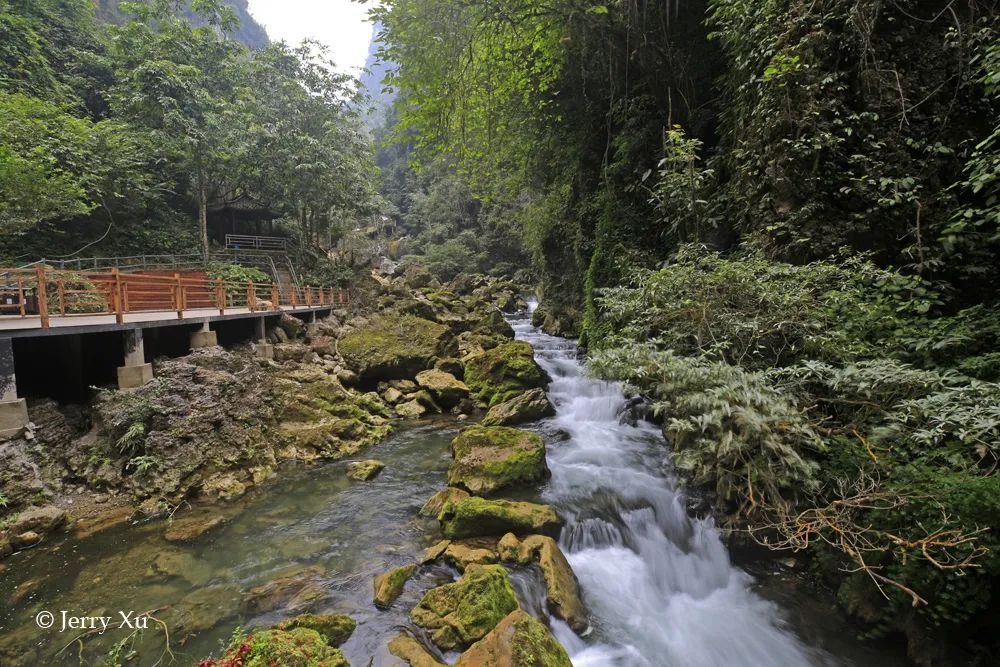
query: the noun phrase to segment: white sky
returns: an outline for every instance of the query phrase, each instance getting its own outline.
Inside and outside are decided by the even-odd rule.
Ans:
[[[362,5],[346,0],[249,0],[249,9],[254,18],[265,27],[272,41],[283,40],[294,46],[306,38],[314,39],[330,47],[333,59],[340,70],[357,76],[365,63],[373,27],[367,20],[367,5]]]

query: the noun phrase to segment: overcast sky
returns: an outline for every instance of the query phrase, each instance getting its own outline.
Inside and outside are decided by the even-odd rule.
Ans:
[[[314,39],[329,46],[338,68],[355,75],[364,66],[372,33],[372,26],[367,21],[367,7],[347,0],[249,0],[249,8],[255,19],[264,26],[273,42],[283,40],[294,45],[306,38]]]

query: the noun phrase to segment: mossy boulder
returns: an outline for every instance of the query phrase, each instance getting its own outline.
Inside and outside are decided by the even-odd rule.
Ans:
[[[389,642],[388,647],[390,653],[405,662],[411,667],[446,667],[445,663],[439,661],[422,645],[412,637],[405,633],[400,633]]]
[[[509,532],[519,535],[538,534],[557,535],[562,523],[551,507],[535,503],[500,500],[490,500],[474,496],[465,499],[447,502],[443,507],[438,517],[444,537],[451,539],[486,536],[501,536]]]
[[[550,612],[555,616],[565,621],[575,632],[584,633],[589,627],[586,611],[581,600],[578,582],[567,559],[553,538],[542,535],[530,535],[519,541],[513,534],[507,534],[498,542],[497,549],[500,555],[505,561],[516,562],[523,565],[537,564],[542,573],[546,583],[547,593],[546,601]]]
[[[278,624],[275,629],[287,631],[302,627],[315,631],[321,635],[330,647],[339,647],[348,640],[357,627],[357,622],[349,616],[342,614],[303,614]]]
[[[306,460],[322,458],[340,458],[354,453],[381,440],[391,432],[388,409],[377,395],[359,393],[346,389],[336,377],[325,373],[318,366],[284,370],[275,381],[275,399],[279,406],[280,423],[277,429],[280,458]]]
[[[436,493],[427,500],[420,510],[421,516],[430,516],[437,517],[446,503],[450,501],[457,501],[467,498],[471,495],[464,490],[452,487],[449,487]]]
[[[494,629],[460,656],[453,667],[526,667],[573,667],[566,651],[545,626],[535,618],[521,610],[516,610],[503,619]]]
[[[350,667],[349,663],[339,649],[330,647],[323,636],[316,631],[305,627],[297,627],[289,630],[273,629],[255,633],[244,640],[237,641],[230,645],[222,657],[217,661],[203,661],[199,664],[210,666],[239,665],[246,667],[270,667],[274,665],[285,667]]]
[[[460,580],[429,590],[411,613],[411,618],[415,624],[430,631],[432,641],[441,648],[447,650],[465,647],[482,638],[506,616],[518,608],[518,602],[505,569],[498,565],[470,565]]]
[[[550,475],[546,464],[544,443],[538,435],[529,432],[507,427],[475,425],[463,430],[451,443],[451,450],[454,460],[449,469],[448,476],[449,485],[462,488],[476,495],[488,495],[505,488],[539,481]]]
[[[451,374],[461,381],[464,377],[464,365],[458,358],[444,358],[442,359],[437,359],[434,363],[434,368]]]
[[[405,584],[417,570],[417,564],[407,564],[375,577],[373,581],[373,603],[380,608],[387,608],[402,594]]]
[[[383,462],[376,460],[366,460],[349,463],[347,466],[346,474],[348,478],[358,481],[367,481],[372,479],[378,475],[386,466]]]
[[[411,378],[417,373],[431,366],[435,357],[452,356],[455,349],[453,337],[448,327],[432,321],[411,315],[387,314],[375,318],[340,339],[338,348],[347,365],[358,374],[363,383],[373,383],[382,380]]]
[[[555,414],[555,410],[543,389],[532,389],[532,390],[519,394],[501,403],[494,405],[480,423],[485,426],[510,426],[535,421]]]
[[[514,330],[498,310],[492,309],[478,320],[471,330],[475,333],[496,336],[507,339],[513,339],[515,334]]]
[[[418,385],[432,395],[436,403],[445,409],[453,407],[459,404],[461,400],[469,396],[470,390],[468,386],[450,373],[435,368],[419,372],[415,378]]]
[[[413,399],[402,402],[395,406],[395,411],[398,416],[404,418],[419,418],[430,412],[419,400]]]
[[[534,354],[531,345],[523,341],[513,341],[465,358],[465,381],[476,398],[491,407],[504,402],[528,390],[545,387],[548,381],[547,375],[534,359]]]
[[[452,565],[462,573],[471,565],[481,565],[497,563],[499,559],[496,547],[496,542],[490,537],[451,541],[441,555],[444,561]]]

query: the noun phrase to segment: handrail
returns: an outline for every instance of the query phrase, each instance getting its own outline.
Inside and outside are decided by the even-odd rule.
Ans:
[[[226,234],[225,239],[226,248],[243,249],[247,247],[259,250],[276,250],[287,251],[288,239],[284,237],[276,237],[245,235],[230,234]]]
[[[95,315],[114,315],[120,325],[127,314],[139,312],[177,312],[177,319],[184,319],[185,311],[204,309],[218,310],[221,316],[231,309],[247,309],[251,312],[331,305],[350,305],[350,289],[331,287],[293,287],[288,299],[281,295],[276,282],[231,281],[175,272],[170,275],[156,275],[122,272],[117,267],[104,272],[58,270],[41,264],[29,269],[0,269],[0,315],[15,315],[21,319],[38,316],[42,329],[50,328],[50,318],[65,318]]]

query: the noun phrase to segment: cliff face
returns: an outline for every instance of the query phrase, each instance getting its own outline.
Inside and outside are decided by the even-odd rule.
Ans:
[[[248,6],[249,0],[223,0],[233,8],[239,20],[239,28],[234,32],[233,37],[247,46],[254,49],[264,47],[270,42],[264,27],[259,24],[251,14]],[[108,22],[118,22],[122,21],[122,15],[117,8],[121,0],[96,0],[97,12],[98,17]],[[186,12],[193,22],[198,22],[197,18],[191,11]]]
[[[375,23],[365,66],[360,78],[360,90],[371,99],[374,110],[368,121],[370,127],[377,127],[381,125],[395,98],[395,92],[386,90],[382,82],[389,71],[394,68],[394,64],[381,61],[378,57],[378,51],[380,47],[379,36],[383,29],[382,23]]]

